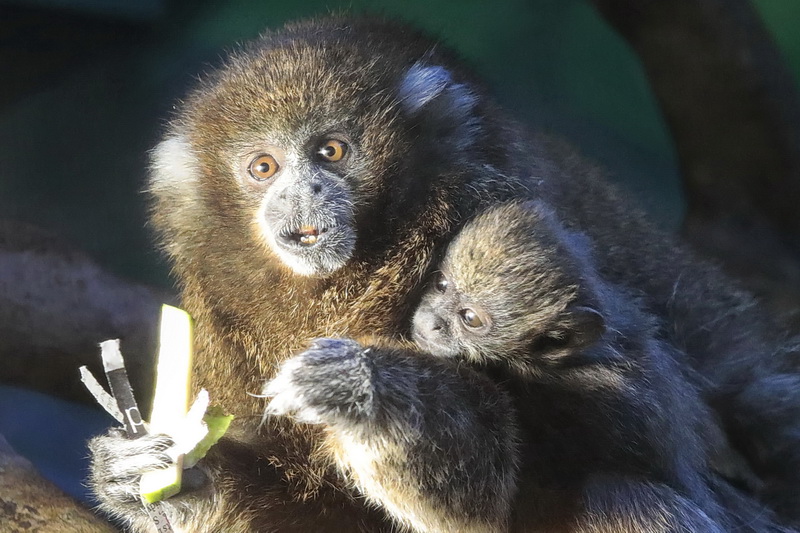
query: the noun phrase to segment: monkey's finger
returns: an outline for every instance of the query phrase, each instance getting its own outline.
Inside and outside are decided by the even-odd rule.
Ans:
[[[319,412],[311,406],[306,404],[296,396],[289,394],[278,394],[270,401],[265,410],[265,415],[290,416],[296,421],[311,424],[320,424],[324,423],[323,418]]]
[[[262,395],[271,399],[265,409],[265,415],[291,415],[297,420],[310,423],[320,423],[320,417],[306,402],[304,393],[294,378],[303,369],[303,360],[299,357],[295,357],[284,362],[275,378],[267,383],[262,391]]]
[[[167,451],[174,443],[167,435],[148,435],[138,439],[128,439],[105,436],[97,436],[88,443],[96,462],[103,462],[104,479],[109,482],[125,480],[139,477],[144,471],[168,467],[173,462]]]
[[[293,376],[302,369],[303,363],[300,357],[294,357],[283,362],[276,376],[265,384],[261,395],[268,398],[272,398],[285,391],[295,388]]]

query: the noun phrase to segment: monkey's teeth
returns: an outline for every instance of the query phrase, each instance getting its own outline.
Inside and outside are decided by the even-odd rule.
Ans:
[[[305,247],[311,247],[317,245],[324,238],[331,228],[328,226],[322,226],[302,225],[281,235],[281,240],[287,243],[298,244]]]
[[[316,227],[314,226],[308,225],[304,225],[299,228],[298,234],[299,233],[303,235],[316,235],[319,233]]]

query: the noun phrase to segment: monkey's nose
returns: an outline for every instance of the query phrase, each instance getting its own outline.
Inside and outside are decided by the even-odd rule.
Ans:
[[[320,200],[317,197],[321,195],[325,189],[323,181],[318,179],[309,179],[311,180],[292,183],[281,190],[277,194],[277,198],[278,202],[285,204],[294,208],[307,208]]]
[[[416,333],[423,337],[432,337],[440,334],[444,327],[443,320],[434,313],[427,309],[419,308],[412,321],[412,326]]]

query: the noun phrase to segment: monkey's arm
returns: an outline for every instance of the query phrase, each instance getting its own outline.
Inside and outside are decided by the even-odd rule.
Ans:
[[[309,350],[285,362],[275,379],[266,386],[265,393],[273,397],[267,411],[272,414],[291,414],[300,421],[324,425],[329,435],[328,442],[342,469],[368,498],[379,504],[400,522],[418,531],[505,531],[512,501],[515,494],[518,445],[514,411],[508,396],[486,377],[468,368],[423,354],[397,348],[365,347],[353,340],[317,339]]]
[[[721,533],[728,531],[693,502],[675,490],[661,483],[632,479],[610,475],[599,474],[590,477],[586,482],[583,491],[582,505],[569,530],[578,533],[615,533],[672,532]]]
[[[225,437],[218,442],[195,469],[185,471],[182,492],[161,503],[176,531],[209,532],[232,531],[279,531],[283,533],[332,533],[342,531],[393,531],[383,512],[359,504],[351,495],[328,483],[309,484],[307,479],[336,479],[326,470],[327,462],[314,460],[309,438],[287,438],[295,433],[318,433],[320,428],[296,424],[279,416],[261,425],[261,417],[236,417]],[[162,452],[172,444],[167,436],[150,435],[134,440],[126,438],[121,430],[112,430],[109,434],[96,437],[90,442],[92,461],[89,480],[102,510],[137,532],[155,531],[152,521],[147,515],[139,498],[138,482],[143,472],[169,464],[170,458]]]

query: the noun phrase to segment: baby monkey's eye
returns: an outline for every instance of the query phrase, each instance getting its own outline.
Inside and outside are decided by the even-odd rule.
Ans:
[[[329,139],[321,144],[320,148],[317,152],[324,161],[331,162],[339,162],[344,158],[348,151],[348,145],[341,141],[334,139]]]
[[[449,285],[448,281],[443,274],[439,273],[436,281],[435,286],[436,290],[441,293],[445,293]]]
[[[274,157],[268,154],[262,154],[255,157],[251,162],[248,168],[248,171],[251,177],[259,181],[262,181],[270,178],[275,175],[280,168],[280,166]]]
[[[470,328],[479,328],[485,325],[483,321],[474,310],[467,308],[459,311],[459,314],[463,323]]]

